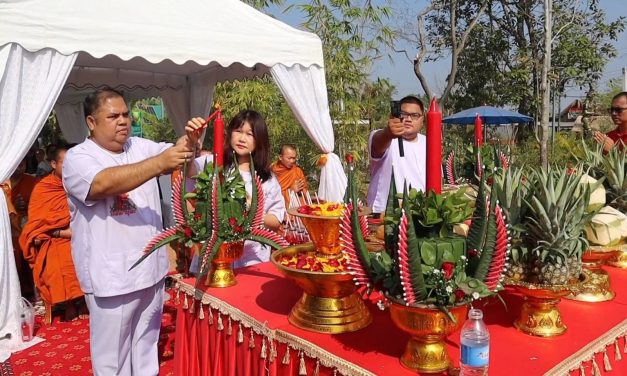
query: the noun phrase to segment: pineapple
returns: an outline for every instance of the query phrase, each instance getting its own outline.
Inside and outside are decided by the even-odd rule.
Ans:
[[[533,170],[532,186],[529,198],[524,200],[528,215],[523,221],[526,232],[525,243],[532,251],[533,264],[532,274],[536,275],[538,282],[549,285],[563,284],[567,283],[572,279],[577,279],[581,271],[581,257],[588,244],[583,234],[583,229],[591,220],[595,212],[590,213],[586,212],[590,199],[590,191],[595,188],[587,184],[580,184],[581,176],[581,169],[570,172],[562,168],[551,166],[547,169],[539,168]]]
[[[511,239],[511,251],[508,263],[510,265],[505,275],[510,279],[520,281],[527,280],[531,274],[528,251],[522,243],[521,234],[524,229],[520,223],[525,216],[525,212],[526,208],[523,202],[529,193],[529,189],[528,185],[524,180],[523,169],[511,166],[506,170],[500,170],[494,174],[494,179],[492,188],[496,190],[496,196],[508,222]]]
[[[558,257],[546,257],[541,263],[541,265],[538,276],[538,279],[541,284],[552,285],[561,285],[566,284],[569,280],[570,273],[568,265],[564,262],[562,258]]]
[[[512,280],[517,281],[523,281],[528,280],[531,273],[531,269],[529,265],[529,256],[526,248],[522,247],[520,240],[516,238],[516,240],[512,242],[512,247],[510,253],[508,262],[509,266],[506,272],[506,277]]]

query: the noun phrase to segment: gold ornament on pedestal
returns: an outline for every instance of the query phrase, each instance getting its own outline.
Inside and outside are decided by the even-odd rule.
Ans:
[[[625,269],[627,269],[627,244],[622,244],[619,249],[614,252],[612,257],[608,260],[607,264],[614,267]]]
[[[567,329],[566,325],[562,322],[561,315],[558,306],[560,300],[573,292],[577,292],[586,281],[588,277],[582,274],[577,282],[564,285],[544,285],[524,282],[520,281],[506,280],[506,284],[510,285],[523,295],[524,300],[519,317],[515,320],[514,325],[516,328],[527,334],[543,337],[551,337],[560,335],[565,333]]]
[[[455,318],[454,322],[447,314],[435,307],[421,306],[408,306],[392,302],[389,307],[392,320],[397,327],[411,336],[400,359],[401,363],[406,367],[421,373],[438,373],[451,367],[452,363],[446,349],[445,338],[452,333],[460,329],[466,318],[469,308],[468,304],[448,308],[450,315]]]
[[[606,247],[592,246],[582,254],[583,268],[589,278],[581,287],[576,294],[569,295],[567,299],[589,302],[602,302],[611,300],[615,297],[615,293],[611,288],[609,274],[601,267],[605,262],[613,256],[612,250],[607,250]]]
[[[244,241],[226,242],[220,244],[219,248],[214,257],[211,261],[211,265],[205,283],[206,286],[220,288],[233,286],[237,283],[233,269],[233,263],[242,256],[244,247]]]

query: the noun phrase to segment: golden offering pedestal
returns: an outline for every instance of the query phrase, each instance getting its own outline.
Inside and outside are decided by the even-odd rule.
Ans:
[[[602,265],[613,256],[613,251],[609,250],[604,247],[598,247],[594,246],[582,253],[583,268],[589,278],[576,293],[570,294],[566,299],[589,302],[602,302],[611,300],[615,297],[615,293],[611,288],[609,274],[603,270]]]
[[[454,322],[441,310],[425,306],[407,306],[391,301],[390,310],[392,320],[397,327],[411,336],[400,359],[401,364],[407,368],[423,373],[439,373],[448,369],[452,363],[446,350],[445,337],[458,330],[464,323],[468,313],[469,305],[467,304],[449,308],[449,311],[456,321]]]
[[[211,263],[210,269],[205,282],[205,285],[210,287],[221,288],[233,286],[237,283],[233,269],[233,262],[240,258],[243,255],[244,241],[229,242],[225,242],[221,244],[216,254]]]
[[[303,295],[289,313],[288,320],[291,324],[303,329],[316,332],[336,334],[355,331],[363,328],[370,324],[372,320],[370,313],[362,300],[356,292],[356,288],[352,276],[345,272],[330,273],[326,272],[316,272],[288,267],[280,264],[281,256],[294,256],[301,253],[317,255],[315,245],[308,243],[280,249],[272,254],[271,260],[281,273],[293,281],[304,290]]]
[[[519,317],[514,321],[514,326],[521,331],[527,334],[543,337],[552,337],[561,335],[566,332],[567,326],[561,321],[561,314],[558,307],[560,300],[573,292],[578,292],[584,283],[588,281],[588,277],[582,273],[578,282],[564,285],[543,285],[521,281],[507,280],[504,282],[513,287],[523,295],[524,300]]]

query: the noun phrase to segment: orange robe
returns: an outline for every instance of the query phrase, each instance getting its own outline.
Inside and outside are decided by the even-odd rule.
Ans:
[[[71,239],[52,238],[53,231],[68,228],[70,221],[70,214],[66,195],[60,178],[52,173],[42,179],[34,188],[31,198],[28,213],[28,221],[22,231],[19,240],[25,258],[33,270],[33,276],[35,284],[43,300],[50,304],[56,304],[83,296],[76,274],[71,254]],[[43,241],[39,247],[34,245],[35,238]]]
[[[279,160],[271,164],[271,169],[277,178],[280,186],[281,186],[281,191],[285,202],[286,208],[289,208],[289,189],[298,179],[302,179],[304,182],[304,187],[303,192],[307,192],[308,186],[305,176],[302,169],[295,165],[289,169],[284,166]]]
[[[20,180],[16,185],[11,185],[10,179],[1,184],[8,206],[11,225],[12,242],[14,250],[14,256],[22,295],[26,297],[34,294],[32,273],[23,257],[21,248],[18,240],[22,229],[23,223],[27,216],[27,211],[18,211],[15,204],[18,200],[18,197],[21,196],[27,207],[34,187],[39,179],[30,175],[24,174]]]

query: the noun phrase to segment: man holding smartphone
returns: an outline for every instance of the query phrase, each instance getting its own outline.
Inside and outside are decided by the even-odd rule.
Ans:
[[[424,191],[426,179],[426,137],[418,132],[423,128],[424,116],[424,105],[416,96],[407,96],[400,100],[400,106],[392,105],[392,113],[385,128],[373,131],[369,138],[368,148],[370,156],[370,167],[371,179],[368,192],[368,204],[372,209],[374,213],[381,213],[385,210],[393,170],[396,185],[399,190],[403,187],[404,183],[418,190]],[[402,150],[398,147],[402,142]],[[400,107],[400,111],[394,108]]]

